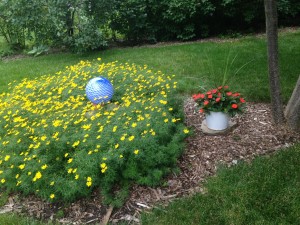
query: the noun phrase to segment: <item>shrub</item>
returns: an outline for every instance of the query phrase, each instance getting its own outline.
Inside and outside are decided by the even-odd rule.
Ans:
[[[19,83],[10,84],[10,93],[2,93],[0,103],[0,188],[10,191],[20,191],[27,195],[33,193],[45,199],[52,201],[59,200],[70,201],[89,195],[93,189],[99,188],[109,202],[115,194],[123,193],[131,182],[147,185],[158,185],[162,177],[171,171],[183,149],[183,140],[189,131],[185,127],[182,122],[182,113],[179,108],[173,93],[176,85],[171,76],[166,75],[159,71],[154,73],[146,65],[140,66],[133,64],[113,62],[107,63],[83,61],[77,64],[57,73],[53,76],[48,75],[32,80],[25,79]],[[94,106],[85,96],[85,86],[89,79],[100,75],[106,77],[113,84],[115,92],[110,104]]]

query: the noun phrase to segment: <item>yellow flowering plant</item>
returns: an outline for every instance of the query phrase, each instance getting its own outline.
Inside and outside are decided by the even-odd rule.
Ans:
[[[103,63],[100,59],[92,62],[83,61],[53,75],[47,75],[31,80],[24,79],[20,82],[14,82],[11,86],[10,92],[1,94],[0,105],[0,188],[14,191],[20,191],[25,194],[35,194],[50,201],[62,200],[72,201],[80,197],[88,196],[94,188],[99,188],[108,202],[113,200],[111,191],[117,184],[123,191],[131,181],[147,185],[154,185],[176,165],[176,161],[183,149],[183,139],[190,133],[183,123],[183,114],[174,98],[174,93],[177,84],[173,80],[173,76],[166,75],[159,71],[153,71],[145,65],[139,66],[134,64],[113,62]],[[104,105],[94,105],[86,99],[85,86],[90,79],[100,75],[110,80],[115,92],[111,102]]]

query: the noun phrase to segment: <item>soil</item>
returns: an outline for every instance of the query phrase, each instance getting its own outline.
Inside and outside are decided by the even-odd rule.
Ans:
[[[204,134],[201,130],[201,126],[204,116],[195,111],[194,103],[192,99],[187,99],[184,106],[185,116],[185,123],[195,132],[185,140],[186,146],[184,153],[178,161],[179,173],[170,175],[166,178],[163,186],[154,188],[136,185],[131,188],[130,195],[123,207],[119,208],[115,208],[103,205],[101,197],[96,190],[89,199],[83,199],[68,205],[46,203],[33,196],[24,198],[17,195],[10,196],[9,201],[4,207],[0,208],[0,213],[12,211],[22,214],[29,215],[42,220],[52,220],[64,224],[105,224],[109,221],[113,225],[125,220],[127,224],[139,224],[139,217],[141,212],[149,210],[159,204],[166,205],[178,198],[196,193],[205,191],[203,184],[208,177],[216,174],[217,167],[221,164],[231,167],[241,161],[251,162],[256,156],[268,155],[292,145],[300,140],[300,134],[295,133],[283,127],[277,127],[272,123],[270,105],[262,103],[248,103],[247,108],[247,112],[232,119],[237,125],[233,130],[226,134],[213,136]]]

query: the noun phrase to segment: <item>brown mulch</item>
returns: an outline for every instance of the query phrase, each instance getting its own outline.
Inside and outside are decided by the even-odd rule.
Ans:
[[[127,201],[123,207],[118,209],[106,206],[101,203],[101,197],[96,190],[94,194],[90,199],[83,199],[66,206],[55,204],[46,203],[34,197],[21,198],[20,196],[10,196],[8,204],[4,207],[0,208],[0,213],[5,211],[14,211],[46,220],[54,220],[64,224],[106,224],[108,220],[112,223],[117,223],[121,221],[127,221],[127,224],[139,224],[139,216],[141,212],[152,208],[157,204],[167,205],[171,201],[179,197],[190,195],[196,192],[204,192],[202,184],[207,177],[214,175],[219,164],[223,164],[230,166],[237,164],[240,161],[250,161],[257,156],[270,154],[282,148],[290,146],[300,140],[300,135],[290,131],[283,127],[280,128],[273,125],[271,119],[270,105],[261,103],[249,103],[247,107],[247,112],[241,116],[237,116],[232,120],[238,124],[231,132],[223,135],[212,136],[203,134],[200,127],[205,115],[195,112],[194,103],[192,99],[186,100],[184,109],[186,118],[186,124],[194,130],[194,134],[186,139],[186,148],[184,153],[178,162],[180,173],[176,174],[172,174],[166,178],[164,186],[154,188],[136,185],[132,187],[130,195]]]

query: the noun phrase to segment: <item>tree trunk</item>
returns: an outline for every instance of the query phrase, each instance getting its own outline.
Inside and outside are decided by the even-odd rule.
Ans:
[[[293,130],[296,131],[300,132],[300,74],[295,88],[291,97],[285,110],[285,114],[288,126]]]
[[[276,0],[264,0],[266,24],[267,43],[268,47],[268,60],[269,76],[270,90],[272,109],[273,119],[275,124],[279,125],[284,123],[284,116],[281,96],[280,85],[279,73],[278,62],[278,24],[277,9]]]

